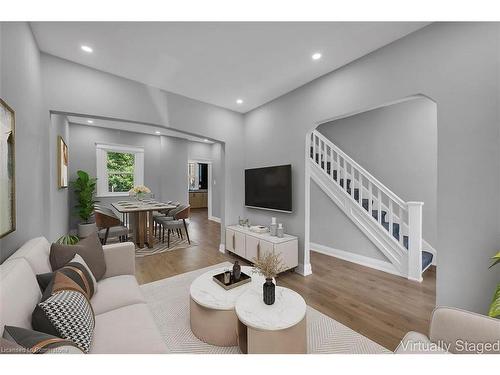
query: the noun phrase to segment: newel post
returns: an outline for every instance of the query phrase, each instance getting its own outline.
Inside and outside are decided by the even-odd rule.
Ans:
[[[422,212],[423,202],[407,202],[408,210],[408,226],[409,230],[408,249],[408,279],[420,282],[422,281]]]

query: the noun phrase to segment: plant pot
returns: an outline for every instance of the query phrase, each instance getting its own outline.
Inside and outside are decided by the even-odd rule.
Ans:
[[[85,238],[97,231],[97,228],[95,223],[89,223],[85,224],[78,224],[78,236],[81,238]]]
[[[263,300],[266,305],[270,305],[274,304],[275,300],[275,284],[274,284],[272,279],[270,278],[266,278],[266,282],[263,285]]]

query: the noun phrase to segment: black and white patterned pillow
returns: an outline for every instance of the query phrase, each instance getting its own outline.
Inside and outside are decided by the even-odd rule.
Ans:
[[[55,331],[59,337],[72,341],[82,350],[86,353],[90,351],[95,324],[95,317],[91,306],[85,295],[80,292],[72,290],[62,290],[55,293],[46,299],[40,302],[35,310],[33,318],[37,315],[38,330],[40,326],[44,326],[42,332]]]

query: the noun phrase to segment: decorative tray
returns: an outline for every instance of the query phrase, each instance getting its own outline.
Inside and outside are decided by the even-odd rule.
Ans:
[[[224,272],[220,273],[213,276],[213,280],[222,287],[227,290],[229,290],[237,287],[247,283],[251,281],[251,277],[245,273],[241,272],[240,278],[238,281],[234,280],[233,274],[231,273],[230,283],[226,284],[224,282]]]

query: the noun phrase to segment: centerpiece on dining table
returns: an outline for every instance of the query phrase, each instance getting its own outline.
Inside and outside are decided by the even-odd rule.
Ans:
[[[134,196],[138,201],[142,203],[142,202],[146,197],[149,194],[151,194],[151,190],[147,187],[143,185],[138,185],[140,186],[135,186],[131,189],[129,191],[129,196]]]

